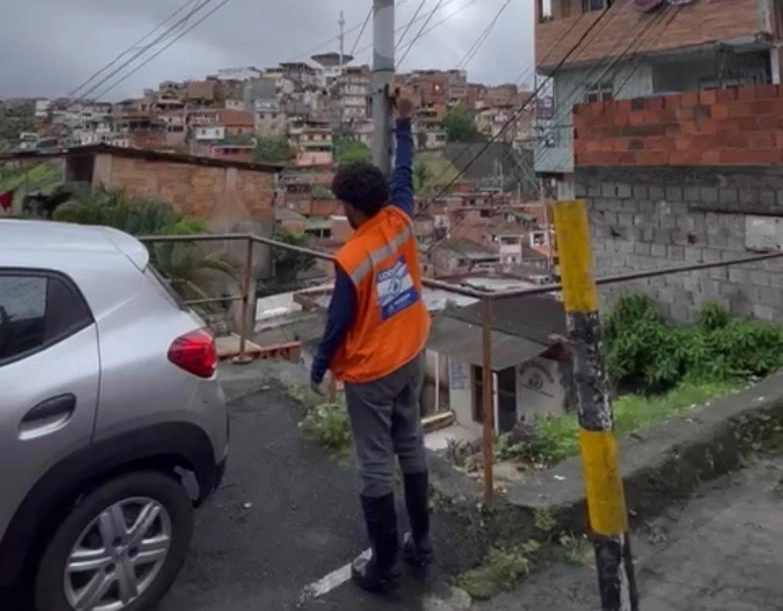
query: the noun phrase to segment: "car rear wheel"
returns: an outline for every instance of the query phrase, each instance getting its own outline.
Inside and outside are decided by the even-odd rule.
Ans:
[[[71,511],[55,532],[39,564],[35,581],[35,603],[38,611],[137,611],[154,605],[166,592],[182,567],[190,542],[193,526],[193,512],[190,500],[182,485],[172,477],[158,472],[140,472],[122,476],[105,483],[85,496]]]

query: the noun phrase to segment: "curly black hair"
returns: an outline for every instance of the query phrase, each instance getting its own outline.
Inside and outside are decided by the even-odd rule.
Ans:
[[[332,182],[332,191],[338,199],[351,205],[370,216],[375,214],[389,201],[389,189],[386,178],[379,168],[368,162],[355,162],[343,166],[339,168]]]

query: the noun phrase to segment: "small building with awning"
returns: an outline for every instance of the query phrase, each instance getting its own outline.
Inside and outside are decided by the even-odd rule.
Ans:
[[[563,413],[569,402],[571,383],[571,364],[569,354],[563,340],[566,334],[565,313],[561,302],[553,296],[544,295],[497,299],[493,300],[491,331],[491,366],[493,374],[493,405],[495,429],[496,434],[510,431],[518,422]],[[458,424],[470,430],[479,431],[483,420],[483,343],[481,303],[463,307],[447,309],[434,317],[427,349],[436,360],[435,371],[447,371],[448,407],[454,412]]]

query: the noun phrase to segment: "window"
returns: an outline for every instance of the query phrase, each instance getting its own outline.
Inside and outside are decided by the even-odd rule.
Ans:
[[[538,21],[541,23],[551,20],[553,16],[552,11],[552,0],[537,0],[538,17]]]
[[[92,323],[92,316],[83,298],[71,281],[58,274],[33,271],[0,271],[0,365],[19,359],[57,343]]]
[[[587,88],[585,96],[585,101],[589,103],[598,102],[604,102],[613,100],[613,82],[605,82],[603,83],[593,85]]]
[[[582,0],[582,12],[584,13],[594,11],[600,11],[611,6],[611,0]]]

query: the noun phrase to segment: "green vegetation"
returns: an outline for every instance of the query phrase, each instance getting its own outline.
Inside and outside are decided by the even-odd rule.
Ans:
[[[443,125],[449,142],[474,142],[481,139],[472,114],[463,107],[458,106],[451,109],[444,118]]]
[[[493,548],[489,552],[482,566],[464,573],[457,578],[456,582],[459,587],[463,589],[473,598],[479,600],[486,600],[503,591],[512,591],[520,577],[529,574],[531,567],[531,556],[541,547],[538,542],[532,540],[518,546],[506,549]]]
[[[583,565],[586,561],[589,550],[589,541],[585,535],[577,535],[569,533],[562,533],[559,539],[559,543],[562,550],[564,560],[569,564],[578,565]]]
[[[357,140],[350,136],[336,138],[335,143],[335,161],[341,164],[357,162],[367,162],[372,160],[372,152],[370,148],[362,142]]]
[[[719,304],[707,303],[699,314],[696,324],[687,326],[677,326],[667,321],[655,303],[644,295],[628,295],[620,299],[605,323],[605,335],[607,347],[607,361],[611,378],[621,388],[631,388],[647,393],[661,392],[684,381],[711,381],[744,380],[767,375],[783,366],[783,326],[748,319],[732,318]]]
[[[17,116],[4,116],[0,117],[0,140],[17,140],[22,132],[31,132],[35,131],[35,117],[31,114],[26,114]]]
[[[337,401],[337,403],[324,403],[309,408],[305,417],[298,425],[306,436],[315,441],[339,459],[344,459],[349,456],[352,448],[352,437],[346,405]]]
[[[106,225],[137,236],[174,234],[183,235],[207,233],[205,221],[177,213],[169,203],[154,199],[129,197],[123,189],[99,186],[93,189],[79,190],[72,199],[56,208],[53,217],[57,221],[91,225]],[[208,296],[205,288],[221,274],[236,278],[237,264],[224,256],[194,243],[167,243],[149,243],[150,259],[155,268],[171,282],[172,286],[185,298],[203,298]]]
[[[299,272],[309,270],[315,263],[315,258],[311,255],[306,254],[286,249],[276,248],[273,251],[273,258],[276,280],[284,282],[295,280]],[[274,239],[278,241],[296,246],[308,247],[309,243],[306,236],[295,234],[283,228],[278,228],[275,233]]]
[[[61,170],[49,163],[37,163],[33,165],[26,164],[13,167],[9,165],[0,166],[0,193],[7,191],[15,191],[15,202],[21,202],[26,193],[38,192],[48,196],[63,185],[63,175]]]
[[[549,533],[556,527],[556,521],[553,515],[548,511],[544,509],[537,509],[534,514],[534,527],[544,533]]]
[[[619,436],[627,436],[665,419],[680,415],[695,407],[732,392],[739,383],[717,382],[684,382],[667,392],[659,395],[624,395],[615,400],[613,404],[616,431]],[[576,415],[569,414],[564,416],[538,419],[529,426],[521,427],[512,434],[501,435],[496,442],[496,460],[518,462],[532,465],[549,466],[579,454],[579,425]]]
[[[320,200],[331,200],[335,199],[335,195],[331,190],[321,186],[317,186],[313,188],[311,195],[313,199]]]
[[[459,172],[449,160],[443,157],[428,155],[418,155],[414,161],[413,174],[414,190],[417,195],[434,195],[438,191],[450,184],[459,176]]]
[[[251,135],[247,134],[238,134],[240,135],[230,136],[225,138],[224,143],[229,144],[240,146],[254,145],[256,141],[255,137]]]
[[[261,138],[257,140],[253,154],[255,162],[262,163],[286,163],[295,157],[296,153],[284,136],[279,138]]]

